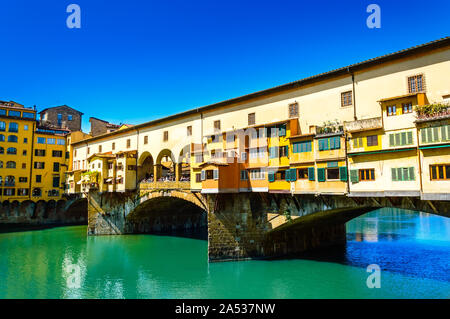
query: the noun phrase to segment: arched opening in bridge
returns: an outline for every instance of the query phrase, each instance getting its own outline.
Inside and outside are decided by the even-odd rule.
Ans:
[[[155,180],[160,182],[175,181],[177,176],[175,156],[173,155],[172,151],[168,149],[163,149],[159,154],[157,158],[155,167],[154,171]]]
[[[203,239],[207,239],[207,215],[205,210],[190,201],[175,197],[164,196],[153,198],[148,200],[136,207],[126,218],[127,232],[132,233],[142,233],[162,235],[169,235],[196,238]]]
[[[154,180],[154,163],[153,156],[148,152],[143,152],[138,161],[138,167],[137,171],[138,177],[138,182],[153,182]]]
[[[178,180],[184,182],[189,182],[190,180],[190,168],[191,156],[190,145],[187,145],[180,151],[178,163],[176,166],[177,171],[178,169],[178,174],[175,174],[179,177]]]

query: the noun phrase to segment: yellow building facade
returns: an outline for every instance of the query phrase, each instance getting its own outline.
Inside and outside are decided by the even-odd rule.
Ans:
[[[0,165],[1,201],[17,201],[21,202],[27,200],[37,201],[42,200],[60,200],[64,192],[65,174],[69,160],[69,156],[66,139],[67,131],[42,127],[36,122],[36,110],[24,107],[14,102],[5,102],[0,104]]]

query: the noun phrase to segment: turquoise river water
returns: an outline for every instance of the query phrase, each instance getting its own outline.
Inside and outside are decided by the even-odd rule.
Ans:
[[[44,230],[7,233],[0,234],[0,298],[450,298],[450,218],[393,209],[382,209],[356,218],[347,224],[348,241],[345,247],[329,249],[306,256],[300,259],[214,263],[207,263],[207,242],[203,240],[167,236],[139,235],[86,237],[86,226],[63,227]],[[370,264],[378,264],[381,269],[381,287],[369,289],[365,283],[369,274],[365,268]]]

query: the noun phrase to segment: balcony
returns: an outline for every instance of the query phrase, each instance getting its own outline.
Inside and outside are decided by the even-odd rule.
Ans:
[[[427,105],[423,105],[417,106],[416,107],[415,109],[417,118],[416,123],[431,121],[437,120],[446,119],[450,118],[450,105],[448,104],[431,104]]]
[[[360,120],[348,122],[344,122],[344,126],[346,130],[347,131],[352,133],[370,130],[380,129],[383,127],[382,118],[380,117],[375,117],[377,118],[373,118]]]

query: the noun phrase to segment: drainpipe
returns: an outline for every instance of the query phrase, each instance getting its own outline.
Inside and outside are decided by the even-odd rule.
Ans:
[[[417,147],[417,152],[419,168],[419,173],[420,189],[420,193],[422,196],[423,189],[422,172],[422,167],[420,151],[419,146],[419,131],[416,125],[416,129]]]
[[[347,170],[347,192],[349,195],[350,191],[350,171],[348,157],[347,153],[348,149],[347,147],[348,141],[348,134],[345,130],[344,136],[345,142],[345,155]]]

